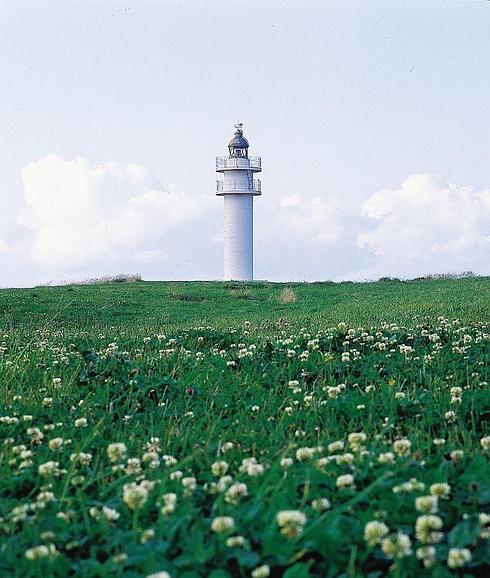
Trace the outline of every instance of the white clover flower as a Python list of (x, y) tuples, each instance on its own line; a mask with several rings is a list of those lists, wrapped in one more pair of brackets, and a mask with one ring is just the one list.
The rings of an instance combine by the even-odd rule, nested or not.
[(345, 445), (343, 441), (342, 440), (338, 440), (328, 444), (327, 449), (330, 454), (342, 451), (343, 450)]
[(490, 436), (486, 436), (486, 437), (481, 438), (480, 442), (481, 446), (485, 451), (489, 451), (490, 449)]
[(30, 548), (25, 551), (25, 557), (30, 561), (57, 556), (58, 552), (54, 544), (50, 544), (48, 545), (41, 545)]
[(149, 528), (145, 530), (144, 530), (140, 538), (140, 544), (144, 544), (148, 542), (155, 537), (155, 531), (153, 528)]
[(364, 532), (364, 539), (369, 546), (374, 546), (381, 543), (381, 542), (387, 535), (389, 531), (388, 527), (385, 523), (374, 520), (369, 522), (365, 525)]
[(416, 510), (423, 513), (428, 514), (433, 514), (437, 513), (438, 509), (438, 497), (435, 495), (429, 495), (427, 496), (423, 496), (416, 498), (415, 503)]
[(147, 500), (149, 492), (147, 488), (143, 483), (138, 484), (134, 483), (125, 484), (123, 487), (123, 500), (126, 504), (131, 510), (135, 510), (139, 508), (145, 504)]
[(395, 461), (395, 455), (391, 452), (387, 452), (379, 454), (378, 458), (378, 462), (382, 464), (393, 464)]
[(309, 460), (313, 458), (316, 452), (316, 448), (310, 447), (301, 447), (303, 448), (298, 448), (296, 451), (296, 459), (299, 461), (305, 461)]
[(345, 475), (338, 476), (336, 481), (336, 485), (338, 489), (352, 488), (354, 485), (354, 477), (350, 474), (343, 474)]
[(415, 530), (416, 536), (419, 541), (426, 544), (431, 544), (439, 542), (444, 535), (439, 531), (443, 525), (442, 519), (436, 515), (429, 514), (420, 516), (416, 519)]
[(60, 437), (59, 437), (51, 439), (48, 443), (48, 448), (54, 451), (59, 449), (63, 446), (64, 440)]
[(306, 524), (307, 518), (305, 514), (297, 510), (285, 510), (277, 513), (276, 516), (276, 520), (281, 532), (284, 536), (291, 537), (295, 536), (301, 533), (305, 524)]
[(402, 558), (408, 556), (412, 553), (410, 536), (402, 533), (399, 533), (394, 536), (387, 538), (383, 539), (381, 544), (381, 548), (384, 554), (388, 557), (393, 559), (396, 558)]
[(458, 462), (462, 460), (464, 456), (464, 451), (462, 450), (454, 450), (450, 452), (450, 456), (452, 461), (457, 463)]
[(77, 418), (74, 423), (74, 426), (77, 428), (83, 428), (87, 427), (88, 423), (87, 419), (84, 417), (80, 418)]
[(227, 472), (229, 468), (229, 464), (225, 461), (217, 461), (212, 464), (211, 469), (213, 475), (218, 476), (222, 476), (227, 473)]
[(436, 551), (435, 547), (431, 546), (423, 546), (416, 549), (416, 555), (417, 559), (421, 560), (426, 568), (429, 568), (433, 566), (436, 560)]
[(226, 491), (225, 494), (225, 501), (232, 504), (238, 504), (239, 499), (248, 496), (248, 489), (246, 483), (233, 483)]
[(189, 495), (196, 489), (197, 485), (197, 481), (195, 477), (184, 477), (181, 482), (184, 488), (184, 493), (185, 495)]
[(232, 536), (226, 539), (226, 545), (231, 548), (241, 547), (245, 545), (246, 539), (242, 536)]
[(282, 458), (280, 461), (280, 465), (283, 470), (285, 470), (289, 468), (294, 462), (292, 458), (291, 458), (285, 457), (287, 458)]
[(166, 516), (174, 512), (176, 507), (177, 499), (177, 495), (174, 493), (167, 493), (163, 495), (163, 502), (164, 504), (160, 510), (163, 515)]
[(331, 505), (330, 501), (326, 498), (318, 498), (313, 500), (312, 499), (311, 505), (314, 510), (320, 512), (324, 511), (330, 508), (332, 506)]
[(230, 531), (234, 529), (235, 524), (233, 518), (229, 516), (220, 516), (222, 517), (217, 517), (213, 519), (211, 526), (212, 531), (216, 533), (222, 533)]
[(451, 548), (448, 553), (447, 562), (449, 568), (459, 568), (464, 566), (471, 561), (472, 557), (471, 551), (466, 548)]
[(49, 461), (42, 464), (38, 466), (38, 472), (41, 476), (46, 477), (58, 473), (59, 469), (59, 462), (55, 461)]
[(444, 498), (448, 496), (450, 492), (450, 485), (446, 483), (434, 483), (429, 487), (429, 491), (432, 496), (442, 497)]
[(261, 565), (253, 570), (251, 574), (252, 578), (268, 578), (270, 575), (270, 567), (267, 565)]
[(116, 443), (114, 444), (109, 444), (107, 447), (107, 454), (109, 461), (113, 463), (124, 459), (126, 456), (127, 449), (125, 444), (121, 443)]
[(402, 439), (396, 440), (393, 444), (393, 448), (395, 452), (396, 453), (401, 456), (405, 456), (405, 455), (409, 454), (411, 447), (411, 443), (409, 439), (404, 438)]

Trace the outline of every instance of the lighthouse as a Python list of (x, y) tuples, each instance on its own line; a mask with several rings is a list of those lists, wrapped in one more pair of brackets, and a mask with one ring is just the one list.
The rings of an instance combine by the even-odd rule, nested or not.
[(242, 123), (236, 123), (234, 136), (228, 145), (229, 155), (216, 157), (216, 172), (223, 176), (217, 182), (217, 195), (224, 197), (224, 280), (249, 281), (253, 280), (253, 197), (261, 194), (261, 181), (254, 178), (255, 174), (261, 171), (261, 157), (248, 155), (249, 144), (243, 133)]

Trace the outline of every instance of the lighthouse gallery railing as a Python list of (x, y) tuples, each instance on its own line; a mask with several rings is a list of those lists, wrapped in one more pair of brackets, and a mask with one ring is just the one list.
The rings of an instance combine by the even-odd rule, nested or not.
[(256, 156), (246, 157), (245, 158), (233, 157), (220, 156), (216, 158), (216, 169), (231, 169), (236, 168), (240, 169), (242, 168), (261, 169), (261, 157)]
[(253, 185), (251, 182), (248, 188), (244, 188), (243, 182), (227, 181), (226, 184), (226, 190), (224, 187), (224, 180), (217, 180), (217, 192), (230, 191), (236, 191), (245, 192), (250, 191), (261, 192), (261, 183), (260, 179), (253, 179)]

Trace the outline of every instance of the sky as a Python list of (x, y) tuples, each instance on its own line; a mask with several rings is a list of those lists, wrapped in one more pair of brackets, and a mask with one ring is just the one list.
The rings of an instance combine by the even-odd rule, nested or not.
[(0, 287), (80, 280), (119, 273), (140, 273), (144, 279), (220, 279), (223, 272), (223, 199), (215, 196), (214, 156), (226, 154), (234, 123), (243, 122), (251, 153), (262, 156), (262, 196), (254, 200), (255, 278), (273, 280), (369, 280), (387, 276), (410, 278), (428, 274), (469, 271), (490, 275), (490, 2), (439, 0), (331, 1), (117, 0), (2, 0), (0, 23)]

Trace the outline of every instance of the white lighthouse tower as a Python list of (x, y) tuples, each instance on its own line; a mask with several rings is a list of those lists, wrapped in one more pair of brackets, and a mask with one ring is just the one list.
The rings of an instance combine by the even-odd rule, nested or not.
[(228, 156), (216, 158), (216, 171), (223, 174), (223, 178), (217, 181), (217, 195), (224, 197), (224, 280), (249, 281), (253, 280), (253, 197), (261, 194), (261, 181), (254, 178), (254, 174), (261, 171), (261, 158), (256, 156), (252, 157), (248, 156), (249, 143), (243, 135), (242, 123), (237, 123), (235, 135), (228, 145), (229, 152)]

